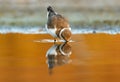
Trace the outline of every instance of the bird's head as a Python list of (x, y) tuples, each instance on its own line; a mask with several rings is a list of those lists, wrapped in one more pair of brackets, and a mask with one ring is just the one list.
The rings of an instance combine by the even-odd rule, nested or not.
[(48, 6), (47, 9), (48, 12), (54, 12), (53, 8), (50, 6)]

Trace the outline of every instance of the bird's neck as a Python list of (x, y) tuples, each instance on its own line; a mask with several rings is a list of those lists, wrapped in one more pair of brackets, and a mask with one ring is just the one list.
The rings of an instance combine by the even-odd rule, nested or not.
[(53, 11), (54, 12), (47, 12), (47, 19), (48, 19), (53, 16), (56, 15), (57, 15), (57, 13)]

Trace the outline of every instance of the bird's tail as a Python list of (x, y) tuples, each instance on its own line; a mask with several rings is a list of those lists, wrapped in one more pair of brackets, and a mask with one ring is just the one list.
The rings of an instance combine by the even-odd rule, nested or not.
[(69, 41), (71, 38), (71, 34), (72, 36), (71, 30), (67, 28), (65, 28), (61, 30), (59, 35), (61, 39), (66, 40), (64, 41)]

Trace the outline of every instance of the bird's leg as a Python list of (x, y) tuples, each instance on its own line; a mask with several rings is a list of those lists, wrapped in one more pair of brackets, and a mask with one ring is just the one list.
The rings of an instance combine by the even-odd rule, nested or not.
[(55, 42), (58, 40), (54, 39), (54, 43)]
[(55, 44), (57, 40), (56, 39), (55, 37), (54, 39), (54, 44)]
[(65, 40), (65, 43), (70, 42), (67, 40)]

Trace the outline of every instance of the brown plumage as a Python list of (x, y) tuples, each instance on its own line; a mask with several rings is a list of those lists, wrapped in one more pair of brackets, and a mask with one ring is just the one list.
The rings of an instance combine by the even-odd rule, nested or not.
[(71, 34), (71, 29), (68, 22), (62, 15), (58, 14), (55, 12), (54, 11), (52, 8), (52, 7), (49, 6), (47, 9), (48, 11), (48, 15), (47, 28), (48, 33), (49, 33), (55, 38), (64, 39), (62, 40), (69, 41), (70, 40), (72, 33)]
[(67, 29), (65, 29), (61, 34), (60, 36), (59, 34), (59, 37), (64, 39), (65, 41), (69, 41), (71, 39), (71, 35), (72, 35), (70, 31)]

